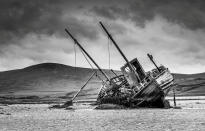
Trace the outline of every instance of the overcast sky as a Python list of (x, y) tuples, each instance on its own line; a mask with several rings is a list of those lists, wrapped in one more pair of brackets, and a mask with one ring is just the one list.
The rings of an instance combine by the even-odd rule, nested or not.
[[(112, 69), (119, 69), (125, 62), (115, 48), (111, 43), (99, 25), (99, 21), (103, 22), (129, 60), (137, 57), (146, 71), (154, 67), (149, 60), (146, 54), (151, 53), (155, 59), (158, 65), (162, 64), (169, 68), (171, 72), (180, 73), (194, 73), (205, 72), (205, 0), (100, 0), (12, 0), (0, 0), (0, 71), (22, 68), (35, 64), (50, 62), (59, 63), (74, 66), (75, 62), (73, 41), (68, 36), (63, 29), (67, 27), (83, 46), (102, 68), (109, 68), (108, 42), (110, 45), (110, 56), (111, 54), (110, 64)], [(90, 67), (83, 57), (79, 49), (77, 49), (77, 66), (84, 67)]]

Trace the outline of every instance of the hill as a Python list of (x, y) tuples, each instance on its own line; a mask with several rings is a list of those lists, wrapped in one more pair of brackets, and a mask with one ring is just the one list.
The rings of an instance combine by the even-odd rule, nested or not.
[[(21, 97), (28, 96), (34, 96), (43, 97), (48, 96), (61, 97), (65, 97), (65, 98), (73, 96), (73, 93), (79, 90), (80, 88), (87, 80), (95, 70), (88, 68), (73, 67), (61, 64), (53, 63), (44, 63), (40, 64), (31, 66), (21, 69), (2, 72), (0, 72), (0, 96), (7, 96), (7, 98), (11, 96)], [(101, 85), (101, 80), (94, 76), (92, 80), (89, 83), (84, 90), (80, 95), (87, 94), (89, 94), (90, 99), (91, 98), (96, 97), (100, 89)], [(114, 74), (107, 70), (103, 70), (110, 76), (114, 76)], [(99, 76), (104, 79), (104, 77), (98, 72)], [(115, 72), (118, 73), (120, 72)]]
[[(71, 94), (77, 91), (89, 77), (94, 71), (92, 69), (88, 68), (73, 67), (61, 64), (53, 63), (44, 63), (36, 65), (30, 66), (22, 69), (0, 72), (0, 95), (12, 95), (16, 96), (21, 95), (29, 95), (44, 96), (57, 95), (62, 96), (70, 93)], [(201, 73), (199, 74), (173, 74), (175, 78), (175, 83), (178, 83), (177, 92), (178, 95), (205, 95), (205, 73)], [(89, 94), (94, 97), (98, 92), (101, 85), (101, 81), (96, 77), (94, 77), (85, 89), (84, 92)], [(114, 74), (107, 70), (103, 70), (111, 76), (114, 76)], [(116, 73), (120, 73), (119, 71)], [(100, 77), (103, 78), (103, 76)]]
[(178, 96), (204, 96), (205, 94), (205, 73), (200, 73), (198, 74), (174, 74), (175, 81), (178, 85), (176, 89), (177, 92), (176, 92)]

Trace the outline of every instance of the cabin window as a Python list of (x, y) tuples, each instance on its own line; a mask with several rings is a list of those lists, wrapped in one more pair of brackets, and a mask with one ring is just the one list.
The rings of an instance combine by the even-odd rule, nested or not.
[(126, 67), (125, 70), (128, 74), (129, 73), (131, 72), (129, 67)]

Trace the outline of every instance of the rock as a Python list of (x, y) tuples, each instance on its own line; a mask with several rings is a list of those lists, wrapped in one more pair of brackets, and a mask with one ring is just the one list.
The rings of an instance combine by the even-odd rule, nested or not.
[(69, 101), (65, 102), (66, 103), (59, 105), (61, 104), (51, 106), (50, 108), (49, 106), (49, 109), (56, 108), (58, 109), (63, 108), (68, 108), (68, 107), (73, 105), (73, 102), (72, 101)]

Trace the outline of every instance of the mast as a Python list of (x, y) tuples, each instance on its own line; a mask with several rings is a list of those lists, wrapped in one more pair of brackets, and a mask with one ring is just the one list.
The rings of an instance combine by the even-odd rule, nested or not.
[(71, 101), (75, 101), (74, 100), (79, 94), (82, 90), (88, 83), (93, 77), (97, 72), (95, 71), (84, 84), (80, 89), (73, 97), (71, 100)]
[(156, 63), (154, 62), (153, 57), (152, 55), (148, 54), (147, 55), (151, 61), (155, 66), (160, 73), (160, 70)]
[(93, 59), (84, 49), (81, 45), (72, 35), (66, 28), (65, 30), (68, 34), (73, 40), (75, 43), (75, 45), (76, 43), (79, 47), (88, 57), (95, 65), (98, 69), (105, 77), (107, 80), (107, 81), (111, 81), (110, 80), (109, 78), (106, 74), (99, 66)]
[(136, 71), (135, 71), (133, 67), (128, 60), (124, 54), (119, 47), (115, 41), (112, 37), (111, 34), (110, 34), (102, 23), (103, 22), (99, 22), (103, 29), (111, 40), (117, 49), (124, 59), (128, 65), (129, 69), (133, 72), (134, 72), (137, 77), (139, 80), (140, 82), (141, 80), (139, 76)]
[(117, 77), (118, 76), (111, 68), (111, 72)]

